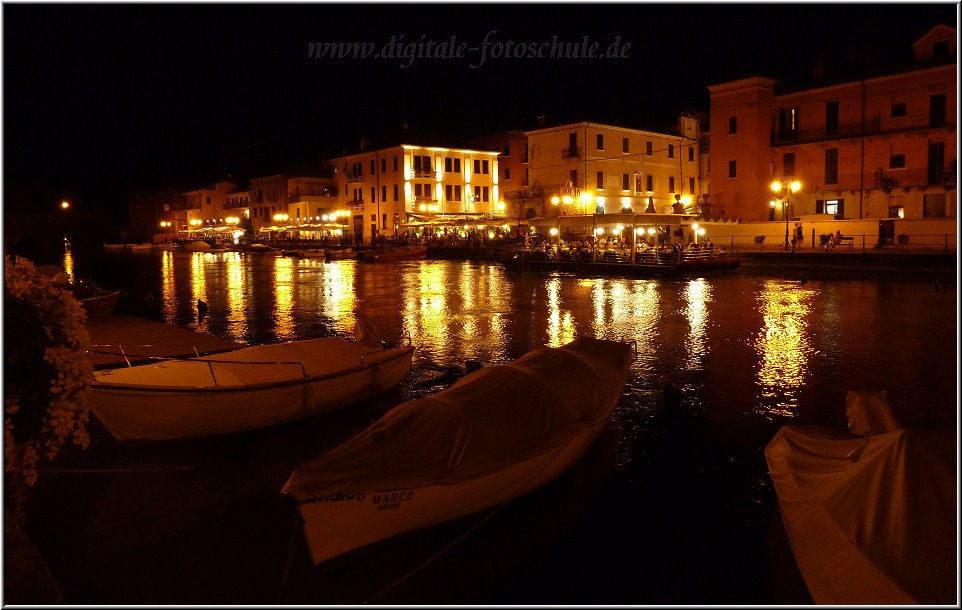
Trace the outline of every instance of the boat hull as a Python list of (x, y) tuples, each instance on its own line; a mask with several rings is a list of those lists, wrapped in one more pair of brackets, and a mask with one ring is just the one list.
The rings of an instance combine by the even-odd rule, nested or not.
[(317, 563), (391, 537), (458, 518), (513, 500), (542, 486), (564, 473), (588, 451), (608, 421), (626, 383), (631, 361), (631, 346), (622, 342), (580, 338), (561, 348), (539, 348), (511, 363), (478, 369), (438, 394), (400, 404), (354, 438), (294, 470), (281, 494), (296, 501), (313, 561)]
[(115, 308), (122, 294), (119, 290), (80, 299), (81, 304), (88, 318), (100, 316), (111, 313)]
[(363, 260), (367, 262), (395, 262), (411, 260), (421, 260), (426, 258), (427, 246), (415, 245), (407, 246), (396, 246), (381, 248), (363, 252)]
[(547, 484), (568, 470), (581, 459), (597, 438), (606, 423), (607, 419), (580, 433), (567, 445), (490, 474), (451, 485), (437, 485), (413, 489), (375, 490), (343, 494), (300, 505), (299, 511), (304, 523), (304, 534), (314, 563), (318, 564), (353, 550), (398, 535), (456, 519), (491, 508), (527, 494)]
[[(157, 441), (230, 435), (291, 422), (338, 409), (382, 393), (398, 385), (410, 369), (414, 348), (409, 346), (374, 351), (349, 369), (313, 372), (301, 362), (247, 361), (243, 350), (205, 358), (185, 360), (165, 360), (159, 363), (96, 373), (88, 398), (90, 408), (113, 436), (120, 441)], [(152, 385), (124, 383), (123, 372), (143, 368), (167, 369), (156, 372), (175, 376), (179, 385)], [(236, 363), (228, 361), (233, 356), (238, 359)]]

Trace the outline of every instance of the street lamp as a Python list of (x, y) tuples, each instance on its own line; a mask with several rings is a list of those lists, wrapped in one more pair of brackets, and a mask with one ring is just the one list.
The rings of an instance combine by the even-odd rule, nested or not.
[(782, 179), (773, 181), (770, 186), (775, 198), (781, 201), (783, 210), (783, 215), (785, 222), (785, 243), (784, 245), (786, 252), (789, 248), (789, 223), (788, 210), (790, 203), (790, 194), (798, 192), (801, 188), (801, 184), (798, 180)]

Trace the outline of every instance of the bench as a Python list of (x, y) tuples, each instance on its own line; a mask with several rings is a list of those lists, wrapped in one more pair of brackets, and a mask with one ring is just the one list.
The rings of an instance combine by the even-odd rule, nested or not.
[(839, 240), (840, 244), (844, 244), (848, 245), (849, 249), (852, 250), (854, 245), (854, 236), (842, 236)]

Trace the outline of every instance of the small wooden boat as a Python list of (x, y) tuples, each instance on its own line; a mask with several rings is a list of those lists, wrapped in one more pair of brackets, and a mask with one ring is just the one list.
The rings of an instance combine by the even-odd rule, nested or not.
[(410, 260), (421, 260), (426, 258), (427, 246), (421, 245), (408, 245), (404, 246), (392, 246), (380, 247), (360, 252), (362, 260), (366, 262), (394, 262)]
[(88, 318), (101, 316), (113, 312), (119, 301), (122, 293), (114, 290), (97, 289), (93, 292), (85, 295), (83, 292), (75, 293), (86, 313)]
[(352, 550), (409, 531), (462, 517), (522, 496), (558, 477), (582, 457), (608, 422), (626, 382), (632, 358), (632, 346), (622, 342), (580, 338), (560, 348), (538, 348), (512, 363), (478, 369), (439, 394), (402, 403), (348, 442), (295, 469), (281, 493), (296, 502), (313, 562), (319, 563)]
[(958, 563), (957, 510), (957, 438), (955, 430), (903, 429), (890, 410), (884, 392), (848, 392), (846, 402), (849, 431), (798, 425), (784, 425), (764, 449), (788, 538), (801, 573), (815, 604), (839, 605), (957, 604)]
[(115, 438), (122, 441), (155, 441), (235, 434), (284, 423), (335, 410), (384, 392), (398, 385), (410, 369), (414, 350), (409, 338), (405, 344), (372, 344), (351, 341), (338, 337), (322, 338), (241, 348), (230, 352), (185, 359), (153, 359), (154, 363), (95, 372), (88, 397), (89, 407)]
[(328, 248), (324, 250), (324, 257), (326, 261), (357, 259), (359, 253), (350, 248)]

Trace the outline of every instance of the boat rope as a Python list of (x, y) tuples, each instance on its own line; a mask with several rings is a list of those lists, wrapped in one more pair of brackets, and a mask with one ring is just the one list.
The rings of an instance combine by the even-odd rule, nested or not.
[(278, 595), (278, 600), (279, 604), (283, 604), (284, 600), (284, 596), (290, 572), (293, 565), (296, 554), (297, 546), (297, 541), (300, 536), (300, 531), (303, 526), (304, 522), (298, 511), (292, 521), (293, 523), (289, 548), (288, 558), (285, 566)]
[(507, 506), (508, 502), (505, 502), (493, 509), (481, 520), (423, 562), (382, 589), (370, 598), (362, 603), (368, 605), (388, 592), (400, 585), (421, 570), (449, 551), (492, 518)]
[[(159, 472), (180, 470), (181, 471), (192, 470), (197, 467), (190, 465), (182, 465), (180, 466), (146, 467), (140, 468), (39, 468), (35, 470), (39, 473), (50, 474), (83, 474), (126, 473)], [(21, 469), (12, 469), (11, 472), (17, 472)]]
[[(501, 512), (511, 501), (506, 501), (494, 508), (482, 519), (433, 555), (364, 602), (365, 605), (373, 603), (377, 599), (398, 586), (449, 551)], [(564, 446), (555, 450), (554, 455), (534, 468), (526, 476), (527, 481), (533, 479), (548, 467), (563, 452)], [(437, 523), (444, 521), (442, 517)]]

